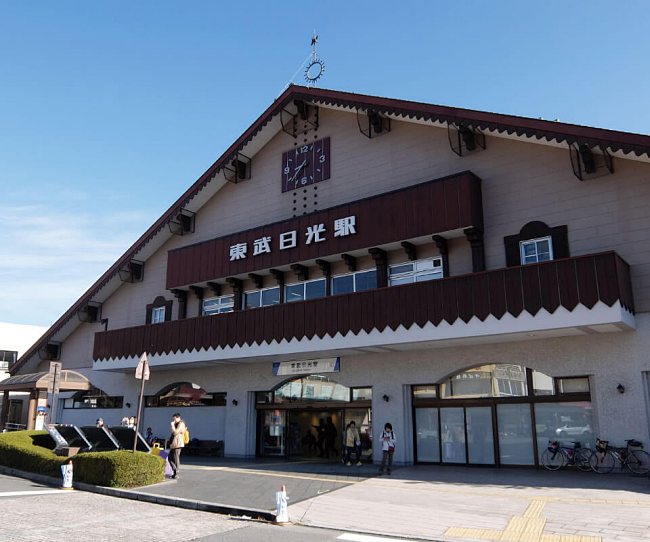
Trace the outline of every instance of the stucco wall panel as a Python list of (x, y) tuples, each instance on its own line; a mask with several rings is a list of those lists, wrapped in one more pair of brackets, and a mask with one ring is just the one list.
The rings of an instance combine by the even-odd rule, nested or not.
[[(386, 421), (390, 420), (399, 436), (409, 432), (410, 413), (402, 406), (408, 402), (409, 385), (435, 383), (463, 369), (489, 363), (506, 363), (521, 364), (551, 376), (589, 376), (592, 384), (592, 398), (597, 435), (621, 444), (625, 438), (638, 438), (646, 443), (650, 441), (647, 403), (644, 395), (642, 379), (644, 372), (650, 371), (650, 317), (644, 314), (637, 317), (637, 331), (502, 343), (400, 352), (344, 356), (341, 362), (341, 373), (329, 376), (347, 386), (373, 386), (373, 417), (375, 421), (375, 434)], [(251, 439), (254, 434), (252, 392), (269, 390), (286, 379), (272, 375), (271, 362), (169, 371), (152, 368), (152, 380), (146, 386), (149, 394), (172, 382), (191, 379), (209, 391), (228, 391), (228, 403), (225, 424), (226, 453), (232, 455), (252, 455)], [(410, 461), (412, 450), (409, 442), (399, 444), (397, 461)], [(181, 413), (192, 425), (194, 415), (200, 415), (200, 409), (186, 409)], [(108, 393), (121, 394), (117, 377), (114, 383), (115, 389), (105, 389)], [(615, 389), (621, 382), (627, 390), (622, 395)], [(391, 399), (387, 404), (380, 398), (386, 393)], [(235, 398), (240, 403), (236, 408), (230, 403)], [(94, 372), (101, 378), (104, 373)]]

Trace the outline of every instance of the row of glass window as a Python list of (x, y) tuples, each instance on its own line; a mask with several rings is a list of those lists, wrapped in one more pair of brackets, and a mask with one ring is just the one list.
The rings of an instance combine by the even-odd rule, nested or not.
[[(442, 258), (430, 258), (390, 266), (388, 272), (389, 286), (393, 286), (444, 278)], [(358, 292), (377, 288), (377, 271), (373, 269), (331, 277), (331, 295), (337, 295)], [(547, 237), (520, 242), (521, 265), (553, 260), (552, 238)], [(326, 279), (324, 278), (285, 286), (285, 302), (291, 302), (321, 298), (326, 296)], [(244, 293), (244, 308), (255, 308), (280, 304), (280, 287), (273, 287)], [(202, 315), (213, 315), (234, 311), (234, 295), (226, 295), (203, 300)], [(165, 306), (152, 309), (151, 323), (160, 323), (165, 321)]]
[[(181, 382), (172, 384), (164, 388), (155, 395), (144, 397), (146, 407), (185, 407), (208, 406), (226, 406), (226, 392), (208, 392), (196, 384), (188, 382)], [(124, 396), (109, 396), (99, 389), (95, 388), (88, 391), (79, 391), (72, 397), (64, 400), (64, 408), (70, 409), (115, 408), (123, 408)]]
[[(591, 401), (567, 402), (503, 404), (496, 405), (496, 420), (493, 420), (493, 409), (488, 406), (464, 407), (428, 407), (415, 409), (415, 423), (417, 458), (418, 462), (489, 464), (495, 464), (494, 443), (498, 439), (499, 462), (504, 465), (535, 465), (534, 448), (535, 439), (539, 456), (545, 451), (549, 440), (557, 440), (566, 444), (576, 441), (581, 442), (582, 446), (591, 447), (594, 443), (594, 431)], [(496, 421), (496, 431), (492, 430)], [(532, 411), (535, 415), (533, 425)]]
[(312, 374), (286, 382), (276, 389), (272, 391), (256, 392), (256, 404), (279, 404), (299, 402), (337, 401), (342, 402), (372, 401), (372, 387), (356, 387), (350, 388), (328, 378), (322, 375)]
[(439, 384), (417, 385), (413, 386), (413, 398), (416, 405), (418, 400), (431, 399), (447, 399), (505, 397), (515, 397), (561, 395), (576, 393), (590, 393), (589, 377), (572, 377), (554, 378), (537, 371), (532, 370), (532, 390), (529, 389), (525, 366), (510, 364), (489, 364), (466, 370), (452, 376)]
[[(392, 286), (443, 278), (442, 258), (433, 258), (389, 266), (389, 285)], [(338, 295), (364, 291), (377, 288), (377, 274), (376, 269), (372, 269), (331, 277), (331, 295)], [(285, 285), (285, 302), (301, 301), (326, 297), (326, 278)], [(254, 308), (272, 305), (280, 303), (280, 287), (272, 287), (253, 291), (245, 292), (243, 308)], [(210, 315), (231, 312), (234, 307), (234, 295), (228, 295), (203, 300), (203, 315)]]

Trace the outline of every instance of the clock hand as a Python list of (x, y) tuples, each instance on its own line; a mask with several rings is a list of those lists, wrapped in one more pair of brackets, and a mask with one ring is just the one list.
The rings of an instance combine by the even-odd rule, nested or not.
[(306, 165), (308, 160), (304, 160), (303, 163), (296, 167), (294, 175), (290, 178), (288, 182), (290, 183), (295, 181), (296, 179), (300, 174), (302, 170)]

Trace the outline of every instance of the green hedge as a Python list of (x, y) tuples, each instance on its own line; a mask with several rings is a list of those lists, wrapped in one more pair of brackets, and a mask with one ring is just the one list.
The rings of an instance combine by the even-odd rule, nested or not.
[(17, 431), (0, 434), (0, 464), (10, 467), (31, 472), (52, 476), (61, 477), (61, 466), (68, 458), (57, 456), (50, 448), (39, 445), (47, 442), (46, 438), (53, 442), (46, 431)]
[[(74, 472), (73, 480), (109, 487), (135, 487), (164, 481), (165, 461), (159, 457), (140, 452), (117, 451), (115, 452), (98, 452), (77, 454), (73, 459)], [(51, 450), (53, 442), (46, 431), (19, 431), (0, 434), (0, 464), (22, 470), (61, 478), (61, 466), (69, 458), (58, 456)]]
[(135, 487), (147, 485), (163, 481), (165, 476), (165, 464), (162, 458), (142, 452), (121, 451), (113, 452), (92, 452), (79, 454), (74, 457), (74, 479), (97, 485), (112, 487)]

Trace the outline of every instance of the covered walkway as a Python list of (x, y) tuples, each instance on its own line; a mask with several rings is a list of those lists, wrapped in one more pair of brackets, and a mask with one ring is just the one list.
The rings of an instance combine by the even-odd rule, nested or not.
[[(29, 393), (29, 400), (27, 420), (27, 429), (34, 429), (37, 425), (37, 420), (39, 416), (45, 417), (49, 409), (48, 397), (54, 390), (53, 374), (49, 372), (37, 372), (39, 373), (20, 374), (12, 376), (0, 382), (0, 392), (3, 392), (2, 403), (2, 408), (0, 412), (0, 427), (6, 429), (10, 398), (10, 392), (24, 392)], [(57, 384), (58, 391), (88, 391), (91, 387), (90, 381), (80, 373), (70, 370), (62, 370), (58, 373)]]

